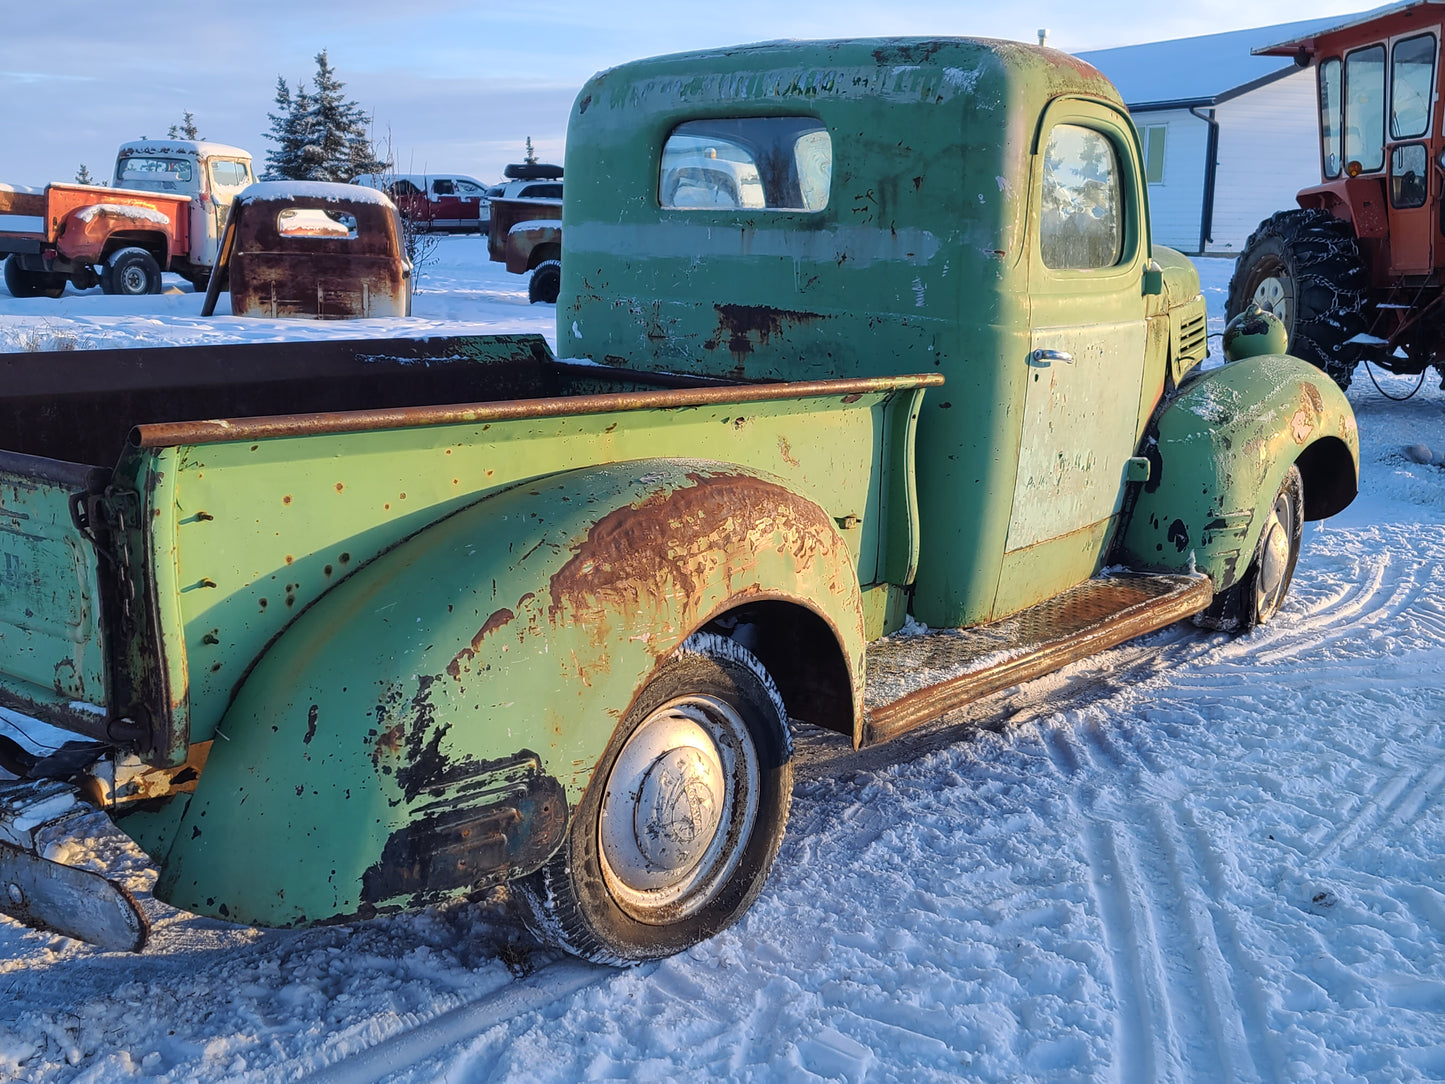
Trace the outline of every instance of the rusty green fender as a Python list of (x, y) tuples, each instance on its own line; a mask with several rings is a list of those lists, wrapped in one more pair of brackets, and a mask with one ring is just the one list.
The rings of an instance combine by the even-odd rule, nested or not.
[(1114, 555), (1119, 562), (1141, 570), (1180, 571), (1193, 567), (1211, 576), (1216, 591), (1227, 590), (1246, 572), (1263, 527), (1264, 515), (1255, 515), (1269, 506), (1292, 463), (1299, 466), (1303, 478), (1306, 519), (1320, 519), (1344, 509), (1357, 493), (1359, 462), (1358, 435), (1353, 411), (1340, 389), (1314, 366), (1288, 355), (1267, 355), (1236, 361), (1194, 377), (1158, 413), (1144, 450), (1150, 461), (1150, 478), (1143, 485)]
[(244, 683), (218, 728), (209, 760), (166, 858), (155, 895), (194, 912), (260, 925), (300, 925), (420, 906), (537, 869), (561, 843), (568, 818), (616, 726), (655, 667), (690, 633), (743, 601), (770, 600), (808, 610), (831, 629), (855, 716), (861, 707), (864, 632), (854, 559), (836, 525), (820, 507), (764, 472), (708, 461), (643, 460), (552, 475), (483, 499), (410, 537), (323, 595), (272, 644)]

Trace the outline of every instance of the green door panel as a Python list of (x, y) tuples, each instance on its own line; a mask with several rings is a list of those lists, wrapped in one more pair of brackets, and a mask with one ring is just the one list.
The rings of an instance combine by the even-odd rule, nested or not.
[(100, 594), (96, 559), (89, 539), (71, 520), (70, 495), (87, 486), (89, 470), (38, 459), (7, 456), (0, 491), (0, 672), (0, 703), (38, 714), (62, 725), (75, 716), (93, 722), (103, 714), (108, 695), (105, 645), (101, 639)]
[(1217, 592), (1231, 587), (1249, 566), (1264, 520), (1254, 513), (1269, 506), (1290, 466), (1298, 461), (1304, 476), (1307, 518), (1319, 518), (1339, 509), (1319, 494), (1342, 493), (1352, 498), (1358, 476), (1358, 435), (1352, 410), (1340, 389), (1308, 363), (1286, 355), (1268, 355), (1237, 361), (1194, 377), (1161, 411), (1152, 439), (1145, 438), (1152, 476), (1142, 487), (1116, 551), (1116, 560), (1140, 570), (1180, 571), (1193, 568), (1210, 576)]
[[(573, 471), (533, 481), (474, 503), (404, 541), (322, 596), (279, 637), (249, 675), (218, 727), (207, 766), (171, 848), (156, 894), (192, 911), (266, 925), (291, 925), (414, 905), (526, 873), (550, 856), (609, 736), (650, 673), (688, 634), (738, 603), (777, 599), (812, 611), (832, 630), (852, 682), (855, 721), (861, 706), (864, 626), (853, 556), (832, 515), (761, 471), (700, 460), (646, 460)], [(471, 852), (458, 825), (491, 842)]]

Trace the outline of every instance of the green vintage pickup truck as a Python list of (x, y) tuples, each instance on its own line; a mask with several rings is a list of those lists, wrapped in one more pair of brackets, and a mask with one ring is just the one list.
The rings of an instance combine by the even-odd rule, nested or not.
[(40, 854), (77, 808), (101, 805), (158, 863), (157, 897), (202, 914), (273, 927), (355, 921), (507, 883), (542, 938), (595, 960), (622, 962), (678, 952), (736, 921), (761, 889), (788, 819), (793, 725), (828, 727), (862, 746), (884, 741), (963, 703), (1184, 617), (1245, 629), (1272, 616), (1291, 582), (1303, 520), (1336, 513), (1356, 494), (1358, 447), (1350, 406), (1316, 368), (1282, 354), (1242, 357), (1205, 372), (1205, 306), (1189, 261), (1151, 243), (1138, 137), (1114, 89), (1097, 71), (1063, 53), (1004, 42), (960, 39), (776, 43), (642, 61), (596, 75), (570, 116), (558, 360), (536, 336), (0, 355), (0, 705), (75, 737), (46, 755), (4, 738), (0, 755), (20, 781), (0, 790), (0, 906), (25, 921), (118, 948), (139, 948), (146, 924), (122, 888)]

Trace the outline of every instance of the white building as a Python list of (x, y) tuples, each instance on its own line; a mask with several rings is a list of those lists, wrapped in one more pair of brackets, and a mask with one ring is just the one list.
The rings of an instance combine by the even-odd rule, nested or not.
[(1079, 57), (1098, 68), (1118, 86), (1144, 141), (1153, 239), (1188, 253), (1237, 254), (1258, 224), (1275, 211), (1296, 207), (1295, 192), (1320, 182), (1316, 82), (1313, 68), (1299, 68), (1288, 58), (1252, 56), (1250, 51), (1345, 21), (1338, 16), (1232, 32), (1079, 53)]

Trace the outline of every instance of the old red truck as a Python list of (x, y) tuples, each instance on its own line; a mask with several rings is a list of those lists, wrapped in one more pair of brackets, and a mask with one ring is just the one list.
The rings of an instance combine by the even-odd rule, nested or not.
[(238, 148), (210, 142), (182, 140), (142, 140), (121, 144), (111, 188), (56, 182), (39, 192), (0, 187), (0, 214), (35, 219), (27, 229), (0, 230), (0, 256), (5, 256), (4, 283), (14, 297), (62, 296), (67, 282), (86, 290), (99, 284), (106, 293), (132, 295), (160, 293), (162, 271), (176, 271), (200, 289), (205, 286), (215, 262), (219, 240), (233, 196), (254, 181), (250, 154)]

